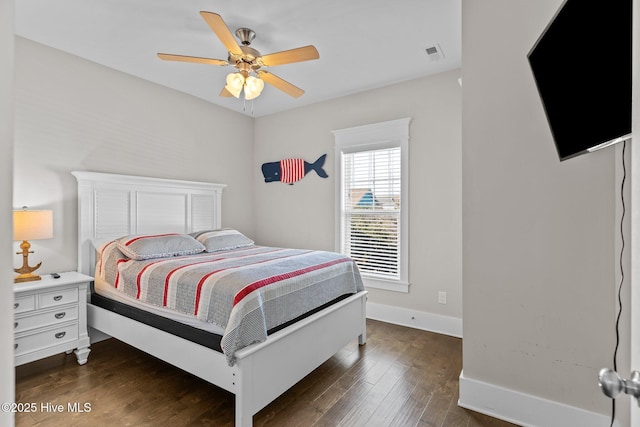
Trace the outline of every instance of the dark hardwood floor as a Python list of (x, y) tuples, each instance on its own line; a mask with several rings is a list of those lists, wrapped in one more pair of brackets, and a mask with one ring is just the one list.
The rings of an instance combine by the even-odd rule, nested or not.
[[(461, 369), (462, 352), (460, 339), (380, 322), (368, 320), (368, 343), (360, 348), (355, 340), (284, 394), (254, 416), (254, 426), (380, 426), (505, 427), (514, 425), (457, 407), (458, 379)], [(74, 355), (57, 355), (16, 368), (16, 402), (35, 405), (36, 412), (16, 414), (16, 426), (172, 426), (233, 426), (235, 396), (114, 339), (94, 344), (87, 365), (79, 366)]]

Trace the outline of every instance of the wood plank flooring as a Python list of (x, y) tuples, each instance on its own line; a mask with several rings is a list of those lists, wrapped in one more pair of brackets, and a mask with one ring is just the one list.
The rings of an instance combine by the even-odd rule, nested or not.
[[(506, 427), (514, 425), (457, 407), (458, 377), (461, 370), (462, 348), (460, 339), (376, 321), (368, 320), (368, 340), (365, 346), (360, 347), (355, 340), (280, 397), (254, 416), (254, 426), (333, 426)], [(114, 339), (110, 339), (93, 345), (88, 364), (79, 366), (74, 355), (57, 355), (16, 368), (16, 403), (35, 403), (36, 412), (16, 414), (16, 426), (66, 426), (233, 426), (234, 410), (234, 396), (229, 393)]]

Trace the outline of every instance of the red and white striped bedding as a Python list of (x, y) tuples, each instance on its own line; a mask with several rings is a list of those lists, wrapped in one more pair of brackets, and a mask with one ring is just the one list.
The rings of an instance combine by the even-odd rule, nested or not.
[(264, 341), (267, 336), (267, 330), (280, 325), (346, 294), (353, 294), (364, 289), (357, 267), (351, 259), (340, 254), (329, 252), (254, 246), (228, 251), (136, 261), (128, 258), (118, 249), (113, 241), (99, 248), (96, 275), (119, 291), (144, 303), (177, 311), (194, 317), (204, 322), (211, 322), (224, 328), (222, 346), (229, 365), (233, 364), (236, 351), (253, 343)]

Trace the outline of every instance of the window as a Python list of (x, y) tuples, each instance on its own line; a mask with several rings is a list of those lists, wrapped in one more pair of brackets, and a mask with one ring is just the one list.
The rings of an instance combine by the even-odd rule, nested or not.
[(408, 142), (409, 118), (358, 127), (334, 131), (338, 176), (336, 192), (337, 196), (336, 239), (338, 251), (352, 257), (359, 268), (366, 286), (408, 292)]

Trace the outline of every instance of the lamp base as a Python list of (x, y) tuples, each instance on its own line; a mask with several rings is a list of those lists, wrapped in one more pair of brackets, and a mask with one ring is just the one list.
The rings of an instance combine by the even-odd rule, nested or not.
[(32, 273), (40, 267), (42, 263), (41, 262), (36, 265), (32, 267), (28, 265), (28, 256), (31, 251), (29, 251), (31, 244), (27, 241), (23, 241), (20, 247), (22, 250), (21, 252), (17, 252), (17, 254), (22, 254), (23, 258), (23, 263), (22, 267), (13, 269), (15, 272), (20, 274), (14, 278), (14, 283), (26, 282), (31, 281), (41, 280), (41, 277), (37, 275)]
[(37, 275), (29, 273), (25, 274), (19, 274), (21, 275), (15, 277), (14, 279), (14, 283), (26, 282), (33, 281), (41, 280), (41, 277)]

